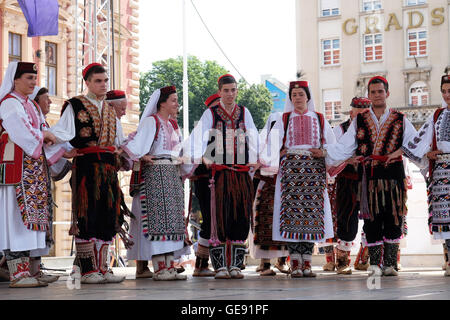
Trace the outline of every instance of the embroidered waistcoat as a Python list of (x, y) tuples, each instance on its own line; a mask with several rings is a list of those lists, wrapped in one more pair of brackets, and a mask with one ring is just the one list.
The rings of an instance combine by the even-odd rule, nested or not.
[(211, 153), (211, 155), (217, 164), (220, 160), (224, 164), (247, 164), (249, 160), (248, 149), (248, 141), (246, 137), (245, 116), (245, 107), (241, 106), (236, 106), (232, 114), (230, 116), (220, 105), (209, 108), (213, 115), (213, 124), (208, 145), (215, 143), (214, 148)]
[(96, 146), (106, 147), (114, 145), (116, 130), (116, 115), (113, 107), (106, 103), (104, 103), (102, 110), (102, 115), (100, 115), (97, 107), (91, 103), (88, 99), (83, 96), (79, 96), (73, 98), (68, 101), (71, 105), (74, 111), (76, 135), (70, 142), (72, 146), (79, 149)]

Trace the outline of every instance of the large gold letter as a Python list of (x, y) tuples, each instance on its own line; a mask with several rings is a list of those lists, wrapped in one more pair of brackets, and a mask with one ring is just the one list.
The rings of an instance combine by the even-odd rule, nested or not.
[[(375, 33), (379, 33), (380, 31), (377, 27), (379, 20), (377, 16), (369, 16), (365, 18), (366, 22), (366, 29), (365, 34)], [(373, 31), (372, 29), (373, 27)]]
[[(424, 21), (424, 17), (421, 12), (417, 11), (410, 11), (409, 13), (408, 11), (409, 20), (409, 24), (408, 29), (412, 29), (421, 27)], [(419, 22), (416, 24), (414, 24), (414, 15), (418, 15), (419, 17)]]
[(343, 25), (343, 30), (346, 35), (352, 35), (356, 33), (358, 28), (358, 26), (356, 25), (354, 25), (351, 27), (351, 31), (348, 31), (347, 27), (350, 22), (355, 23), (356, 23), (356, 20), (353, 18), (346, 20)]
[(390, 15), (389, 13), (389, 20), (387, 26), (386, 25), (385, 31), (390, 31), (390, 27), (394, 25), (396, 30), (400, 30), (403, 28), (400, 25), (395, 13), (391, 13)]
[[(432, 21), (432, 25), (440, 25), (444, 23), (445, 19), (444, 15), (440, 14), (437, 12), (444, 13), (444, 8), (442, 7), (439, 8), (435, 8), (432, 12), (431, 15), (433, 19)], [(436, 19), (438, 20), (435, 20)]]

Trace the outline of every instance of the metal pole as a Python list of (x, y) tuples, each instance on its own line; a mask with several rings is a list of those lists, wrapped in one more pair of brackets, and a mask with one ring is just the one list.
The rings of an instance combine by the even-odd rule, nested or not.
[(78, 38), (79, 27), (78, 12), (78, 0), (75, 0), (75, 8), (74, 12), (75, 18), (75, 55), (76, 53), (75, 60), (75, 80), (76, 78), (75, 85), (75, 96), (78, 96), (79, 92), (79, 81), (78, 77), (79, 65), (79, 55), (78, 50), (79, 52), (78, 43), (79, 39)]
[(112, 87), (112, 89), (114, 89), (116, 85), (115, 80), (115, 39), (114, 20), (114, 7), (113, 0), (111, 0), (110, 4), (111, 18), (111, 33), (112, 47), (111, 62), (110, 62), (112, 66), (110, 70), (112, 78), (112, 80), (110, 83)]
[[(183, 135), (186, 139), (189, 135), (189, 97), (188, 92), (189, 88), (188, 73), (187, 45), (187, 28), (186, 5), (186, 0), (183, 0)], [(188, 214), (187, 210), (189, 210), (189, 182), (186, 178), (184, 186), (185, 196), (184, 200), (186, 210), (184, 211)]]
[(97, 8), (98, 8), (97, 4), (97, 0), (94, 0), (93, 15), (92, 17), (91, 15), (93, 25), (92, 26), (94, 41), (93, 54), (91, 63), (93, 62), (97, 62), (97, 53), (98, 47), (97, 28)]

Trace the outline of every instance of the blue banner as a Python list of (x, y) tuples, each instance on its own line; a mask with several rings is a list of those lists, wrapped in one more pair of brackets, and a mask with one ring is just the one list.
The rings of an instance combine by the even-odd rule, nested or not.
[(27, 21), (29, 26), (28, 29), (28, 37), (58, 35), (58, 26), (59, 6), (57, 0), (17, 0)]

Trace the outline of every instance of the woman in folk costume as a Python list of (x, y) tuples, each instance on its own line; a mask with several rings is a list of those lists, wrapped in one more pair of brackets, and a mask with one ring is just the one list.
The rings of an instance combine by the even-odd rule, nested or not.
[[(40, 275), (39, 280), (48, 283), (52, 283), (58, 280), (59, 276), (52, 275), (45, 273), (41, 270), (41, 257), (49, 254), (51, 246), (54, 244), (53, 233), (53, 210), (50, 210), (49, 228), (46, 241), (48, 245), (43, 249), (38, 249), (30, 251), (30, 264), (33, 270), (36, 270), (36, 274)], [(48, 89), (44, 87), (40, 87), (36, 86), (33, 92), (29, 97), (30, 99), (34, 100), (39, 107), (45, 119), (50, 110), (50, 105), (52, 102), (49, 97)], [(71, 163), (64, 158), (61, 158), (57, 163), (50, 167), (50, 173), (52, 180), (57, 181), (61, 180), (71, 169)], [(50, 127), (46, 120), (45, 124), (48, 129)]]
[(288, 242), (288, 248), (291, 261), (291, 277), (316, 277), (311, 268), (312, 253), (315, 243), (323, 243), (334, 236), (330, 204), (327, 191), (325, 158), (314, 159), (308, 149), (313, 147), (320, 148), (325, 144), (334, 143), (335, 137), (331, 127), (321, 114), (314, 111), (314, 104), (307, 81), (296, 81), (290, 83), (289, 96), (286, 102), (285, 112), (282, 118), (277, 121), (269, 136), (268, 141), (260, 158), (262, 163), (278, 173), (276, 182), (273, 218), (273, 240)]
[[(430, 226), (430, 230), (435, 240), (444, 240), (448, 248), (450, 244), (450, 213), (448, 209), (450, 202), (449, 198), (450, 190), (450, 109), (450, 75), (444, 75), (441, 79), (441, 91), (443, 99), (442, 108), (437, 109), (433, 115), (429, 117), (416, 136), (408, 142), (407, 147), (402, 148), (406, 156), (422, 167), (428, 167), (429, 171), (428, 182), (429, 222)], [(445, 272), (445, 276), (450, 276), (450, 265), (448, 262)]]
[(108, 89), (109, 78), (105, 68), (101, 64), (92, 63), (83, 70), (83, 76), (87, 89), (87, 94), (74, 97), (64, 103), (60, 120), (50, 130), (57, 136), (59, 144), (53, 150), (49, 150), (52, 155), (48, 160), (52, 164), (67, 151), (67, 145), (71, 148), (74, 156), (71, 179), (72, 197), (72, 225), (68, 234), (75, 236), (76, 255), (74, 262), (74, 272), (81, 274), (81, 283), (91, 284), (108, 283), (118, 283), (123, 281), (126, 277), (114, 275), (108, 264), (109, 247), (115, 236), (120, 235), (126, 248), (133, 243), (128, 239), (126, 230), (128, 226), (125, 220), (125, 215), (132, 215), (125, 203), (117, 174), (122, 165), (116, 151), (118, 146), (117, 123), (115, 109), (104, 100)]
[[(249, 249), (251, 256), (255, 259), (261, 259), (261, 263), (257, 270), (261, 276), (271, 276), (276, 275), (275, 271), (271, 268), (271, 264), (270, 260), (276, 258), (278, 259), (276, 266), (284, 273), (288, 273), (283, 267), (283, 263), (280, 263), (280, 258), (287, 257), (288, 253), (286, 243), (274, 241), (272, 240), (273, 212), (275, 189), (276, 175), (265, 175), (260, 172), (265, 170), (263, 169), (256, 171), (253, 179), (259, 180), (255, 193), (255, 198), (253, 207), (254, 223), (254, 227), (249, 237)], [(282, 116), (282, 112), (276, 112), (270, 114), (265, 126), (262, 130), (260, 134), (259, 140), (261, 144), (265, 144), (271, 130), (275, 124)]]
[(40, 273), (35, 277), (31, 276), (37, 272), (30, 263), (30, 250), (46, 249), (46, 240), (50, 225), (51, 208), (52, 204), (49, 173), (46, 159), (43, 149), (44, 144), (52, 144), (56, 141), (55, 136), (48, 131), (45, 124), (45, 119), (40, 109), (28, 96), (35, 89), (37, 74), (37, 69), (35, 63), (17, 62), (11, 62), (8, 67), (0, 91), (0, 172), (2, 172), (0, 179), (0, 248), (5, 254), (10, 274), (10, 287), (34, 287), (47, 286), (46, 282), (39, 280)]
[(137, 219), (131, 223), (131, 234), (136, 242), (132, 249), (128, 250), (127, 258), (141, 261), (152, 260), (154, 272), (152, 280), (186, 280), (187, 276), (178, 274), (174, 266), (174, 253), (184, 248), (185, 232), (184, 207), (184, 196), (179, 162), (181, 135), (175, 120), (169, 118), (179, 107), (177, 94), (174, 85), (156, 90), (152, 95), (142, 115), (136, 135), (121, 147), (132, 161), (141, 161), (141, 175), (143, 180), (139, 192), (133, 196), (132, 211)]

